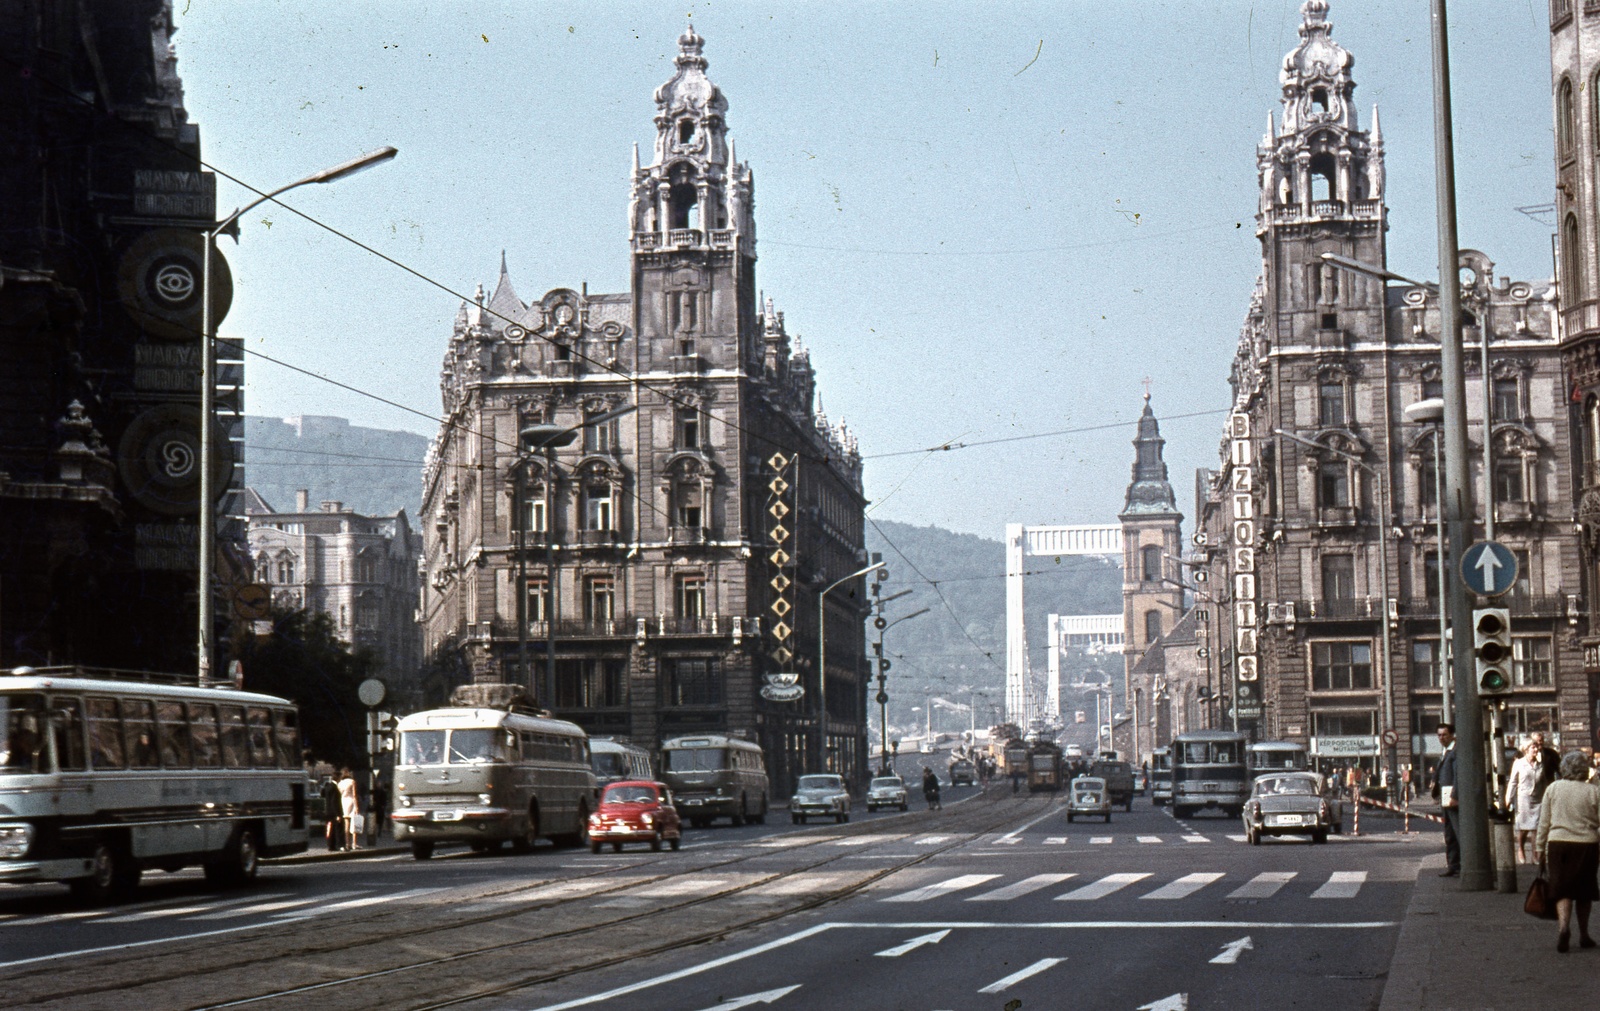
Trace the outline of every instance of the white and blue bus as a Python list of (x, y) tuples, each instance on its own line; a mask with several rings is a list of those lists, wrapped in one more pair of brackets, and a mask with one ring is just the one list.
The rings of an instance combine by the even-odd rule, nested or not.
[(0, 882), (63, 881), (81, 898), (101, 903), (130, 893), (146, 869), (176, 870), (199, 864), (214, 884), (243, 884), (255, 878), (260, 858), (303, 852), (308, 846), (306, 786), (296, 708), (283, 698), (231, 690), (155, 682), (176, 676), (76, 668), (20, 668), (0, 676)]

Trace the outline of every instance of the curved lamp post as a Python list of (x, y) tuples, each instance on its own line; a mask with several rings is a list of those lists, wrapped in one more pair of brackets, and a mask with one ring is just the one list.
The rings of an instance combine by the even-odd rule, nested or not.
[[(554, 496), (555, 449), (570, 445), (582, 429), (605, 423), (637, 410), (637, 405), (628, 405), (584, 420), (576, 426), (566, 426), (544, 423), (528, 425), (520, 429), (515, 492), (517, 502), (519, 591), (517, 597), (519, 674), (528, 678), (528, 688), (533, 689), (533, 680), (528, 667), (526, 549), (526, 454), (531, 450), (542, 451), (545, 459), (546, 496)], [(545, 536), (547, 580), (545, 593), (546, 667), (543, 688), (537, 694), (541, 707), (552, 711), (554, 707), (555, 669), (555, 619), (556, 587), (554, 510), (552, 500), (545, 513)]]
[(826, 633), (825, 608), (827, 595), (840, 585), (871, 572), (885, 568), (886, 563), (880, 561), (856, 571), (829, 584), (818, 594), (818, 612), (819, 616), (818, 679), (819, 716), (818, 720), (816, 772), (826, 772), (826, 746), (828, 716), (826, 706), (827, 695), (825, 658), (826, 654)]
[(212, 466), (214, 452), (212, 433), (214, 410), (215, 339), (211, 285), (216, 238), (220, 234), (235, 233), (238, 220), (254, 208), (288, 191), (307, 184), (333, 182), (394, 158), (398, 153), (396, 147), (385, 147), (312, 174), (269, 192), (240, 208), (205, 233), (202, 278), (200, 470), (198, 552), (198, 622), (197, 667), (198, 683), (203, 687), (211, 683), (213, 611), (212, 591), (216, 527)]
[(883, 774), (888, 775), (889, 757), (889, 744), (886, 711), (888, 699), (886, 689), (886, 671), (882, 665), (884, 636), (889, 629), (902, 622), (930, 612), (931, 608), (924, 608), (918, 611), (905, 615), (887, 623), (878, 632), (877, 648), (874, 656), (879, 660), (878, 689), (878, 700), (880, 707), (880, 724), (882, 747), (882, 762)]

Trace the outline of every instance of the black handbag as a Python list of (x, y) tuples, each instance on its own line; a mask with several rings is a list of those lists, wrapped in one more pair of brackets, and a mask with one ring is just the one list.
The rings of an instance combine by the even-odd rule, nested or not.
[(1541, 865), (1539, 874), (1530, 885), (1524, 902), (1524, 911), (1537, 918), (1547, 920), (1558, 920), (1556, 904), (1549, 896), (1549, 885), (1543, 873), (1545, 868)]

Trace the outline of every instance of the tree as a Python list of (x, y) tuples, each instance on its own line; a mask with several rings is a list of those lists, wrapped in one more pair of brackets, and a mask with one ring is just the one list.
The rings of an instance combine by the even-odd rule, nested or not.
[(299, 610), (290, 612), (274, 611), (272, 634), (244, 636), (237, 648), (237, 657), (243, 663), (245, 689), (293, 700), (299, 708), (302, 743), (314, 760), (360, 768), (366, 766), (366, 710), (357, 697), (358, 686), (376, 668), (373, 656), (366, 649), (353, 649), (337, 636), (329, 614)]

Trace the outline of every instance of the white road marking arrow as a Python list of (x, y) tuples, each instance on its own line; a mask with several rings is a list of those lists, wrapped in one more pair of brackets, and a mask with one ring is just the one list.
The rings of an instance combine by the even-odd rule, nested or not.
[(786, 987), (730, 999), (705, 1011), (734, 1011), (758, 1003), (770, 1004), (801, 987), (798, 985)]
[(1502, 563), (1493, 549), (1486, 546), (1480, 553), (1479, 558), (1475, 565), (1482, 575), (1483, 585), (1487, 588), (1493, 588), (1496, 584), (1495, 573), (1498, 568), (1502, 567)]
[(898, 957), (924, 945), (938, 943), (952, 931), (946, 929), (912, 938), (901, 944), (876, 953), (876, 957)]
[(1140, 1006), (1136, 1011), (1187, 1011), (1188, 1005), (1187, 994), (1178, 993), (1148, 1004)]
[(1252, 950), (1253, 946), (1251, 938), (1247, 936), (1224, 945), (1222, 951), (1216, 956), (1210, 960), (1210, 964), (1235, 964), (1243, 951)]

